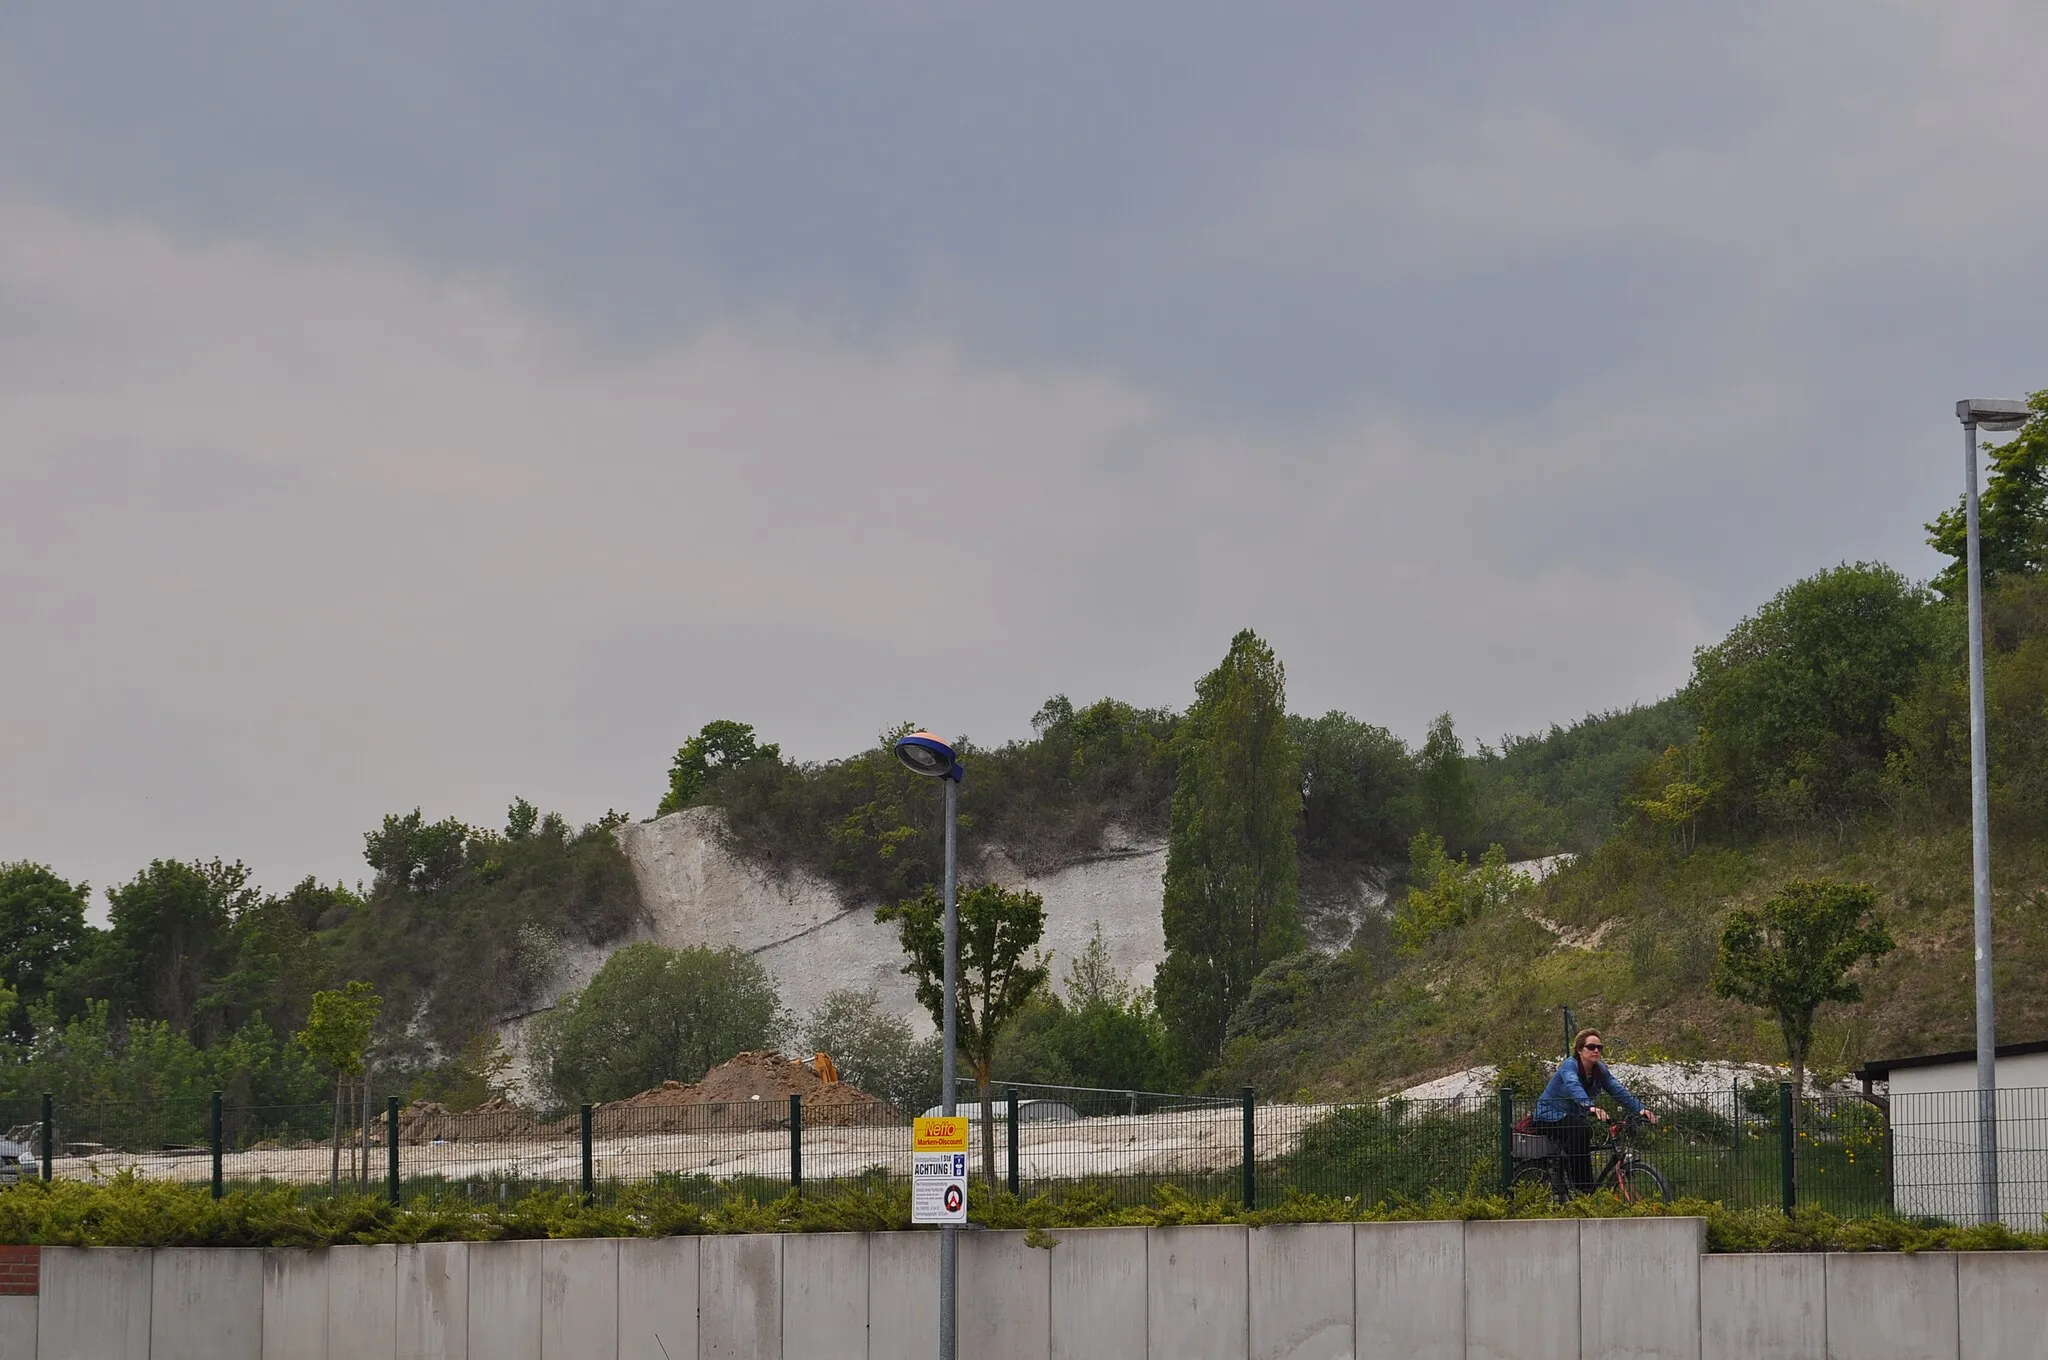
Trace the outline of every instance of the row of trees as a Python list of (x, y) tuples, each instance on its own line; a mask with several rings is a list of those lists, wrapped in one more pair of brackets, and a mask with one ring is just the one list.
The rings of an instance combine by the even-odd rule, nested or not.
[(382, 1007), (372, 1012), (379, 1081), (388, 1089), (431, 1095), (476, 1091), (485, 1054), (478, 1039), (549, 983), (565, 942), (616, 939), (642, 914), (631, 874), (609, 831), (622, 819), (613, 815), (579, 831), (519, 798), (500, 833), (410, 813), (390, 816), (365, 836), (365, 858), (375, 876), (368, 890), (304, 881), (282, 895), (260, 892), (239, 862), (159, 860), (106, 893), (107, 926), (88, 922), (89, 887), (29, 862), (0, 865), (0, 1022), (10, 1042), (0, 1046), (0, 1099), (61, 1090), (69, 1100), (198, 1101), (220, 1088), (234, 1105), (299, 1106), (333, 1097), (337, 1059), (319, 1037), (349, 987), (368, 988)]
[[(1420, 747), (1340, 711), (1311, 718), (1278, 710), (1289, 756), (1276, 767), (1291, 771), (1293, 824), (1302, 881), (1311, 886), (1399, 868), (1416, 831), (1428, 830), (1458, 856), (1500, 842), (1517, 857), (1591, 847), (1611, 832), (1636, 775), (1664, 749), (1693, 735), (1683, 706), (1669, 702), (1591, 718), (1574, 726), (1469, 749), (1447, 713), (1433, 721)], [(721, 719), (708, 724), (676, 753), (661, 811), (706, 804), (720, 808), (734, 848), (756, 862), (817, 872), (858, 900), (880, 904), (912, 895), (939, 876), (942, 834), (935, 802), (892, 757), (889, 744), (912, 723), (887, 729), (872, 748), (845, 759), (813, 765), (788, 761), (744, 724)], [(1203, 700), (1184, 714), (1106, 699), (1082, 708), (1056, 694), (1033, 716), (1033, 737), (987, 749), (962, 736), (956, 741), (974, 772), (961, 792), (961, 847), (969, 864), (991, 846), (1030, 872), (1064, 865), (1099, 851), (1108, 832), (1152, 838), (1169, 833), (1184, 760), (1205, 743)]]
[[(1953, 561), (1926, 587), (1879, 563), (1843, 564), (1790, 585), (1715, 645), (1700, 649), (1683, 700), (1698, 720), (1697, 740), (1675, 747), (1636, 800), (1647, 816), (1666, 825), (1736, 837), (1774, 830), (1828, 830), (1841, 835), (1870, 814), (1883, 812), (1930, 825), (1950, 821), (1967, 809), (1968, 785), (1963, 516), (1959, 506), (1929, 524), (1930, 543)], [(2048, 559), (2048, 392), (2032, 399), (2037, 414), (2010, 443), (1993, 448), (1981, 522), (1986, 604), (1986, 682), (1994, 815), (2004, 824), (2031, 834), (2048, 825)]]

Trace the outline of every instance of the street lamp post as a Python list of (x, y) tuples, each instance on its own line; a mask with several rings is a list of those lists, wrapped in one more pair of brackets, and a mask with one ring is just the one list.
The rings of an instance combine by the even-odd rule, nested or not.
[[(956, 1091), (958, 929), (956, 832), (958, 791), (965, 772), (953, 748), (931, 732), (917, 731), (898, 738), (893, 747), (899, 761), (915, 774), (943, 779), (945, 792), (943, 901), (944, 947), (942, 1019), (942, 1114), (949, 1118), (957, 1114)], [(957, 1344), (957, 1228), (949, 1223), (940, 1225), (940, 1283), (939, 1360), (955, 1360)]]
[(2034, 414), (2024, 401), (1969, 399), (1955, 404), (1965, 435), (1966, 498), (1965, 502), (1972, 799), (1972, 853), (1974, 904), (1976, 1064), (1978, 1098), (1979, 1222), (1990, 1223), (1999, 1217), (1996, 1109), (1996, 1025), (1992, 962), (1992, 913), (1988, 800), (1988, 769), (1984, 685), (1978, 478), (1978, 429), (2007, 430), (2021, 425)]

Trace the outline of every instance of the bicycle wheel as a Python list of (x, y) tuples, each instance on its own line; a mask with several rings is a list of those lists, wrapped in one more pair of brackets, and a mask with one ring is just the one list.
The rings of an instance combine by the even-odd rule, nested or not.
[(1543, 1161), (1532, 1161), (1519, 1164), (1511, 1179), (1509, 1187), (1510, 1197), (1524, 1186), (1538, 1186), (1547, 1192), (1555, 1202), (1563, 1203), (1565, 1196), (1562, 1192), (1561, 1179), (1552, 1165)]
[(1654, 1166), (1638, 1158), (1631, 1158), (1612, 1165), (1605, 1183), (1624, 1204), (1654, 1202), (1668, 1204), (1672, 1197), (1669, 1181)]

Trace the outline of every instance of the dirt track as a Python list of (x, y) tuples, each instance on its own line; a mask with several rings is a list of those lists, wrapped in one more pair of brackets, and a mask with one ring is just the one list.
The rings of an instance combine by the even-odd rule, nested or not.
[[(1025, 1125), (1020, 1131), (1019, 1170), (1025, 1179), (1101, 1177), (1228, 1170), (1241, 1164), (1242, 1112), (1233, 1105), (1198, 1110)], [(721, 1180), (747, 1176), (787, 1179), (790, 1148), (787, 1130), (660, 1133), (594, 1138), (595, 1173), (600, 1179), (644, 1180), (660, 1173), (705, 1175)], [(582, 1171), (576, 1134), (551, 1133), (535, 1138), (400, 1146), (401, 1178), (437, 1176), (449, 1179), (577, 1181)], [(806, 1127), (801, 1144), (805, 1179), (826, 1181), (880, 1169), (908, 1179), (912, 1153), (909, 1127)], [(125, 1169), (148, 1178), (204, 1183), (212, 1173), (207, 1155), (102, 1153), (93, 1157), (59, 1157), (53, 1174), (64, 1179), (104, 1180)], [(323, 1146), (228, 1153), (223, 1158), (223, 1175), (228, 1181), (325, 1182), (331, 1153)], [(1330, 1106), (1260, 1106), (1254, 1114), (1258, 1157), (1270, 1158), (1292, 1150), (1303, 1127), (1329, 1111)], [(372, 1146), (369, 1166), (371, 1184), (384, 1184), (388, 1152), (381, 1143)], [(1007, 1140), (1000, 1119), (995, 1130), (998, 1165), (1007, 1163)], [(343, 1149), (343, 1176), (348, 1176), (347, 1148)], [(981, 1151), (977, 1122), (973, 1153)]]

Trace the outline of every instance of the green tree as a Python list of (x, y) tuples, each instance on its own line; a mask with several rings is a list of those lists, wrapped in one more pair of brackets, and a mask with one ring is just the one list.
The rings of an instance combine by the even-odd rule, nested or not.
[(1067, 1074), (1067, 1084), (1104, 1089), (1162, 1092), (1178, 1086), (1170, 1038), (1147, 989), (1135, 988), (1114, 966), (1098, 927), (1091, 941), (1069, 965), (1063, 980), (1066, 1021), (1054, 1036), (1053, 1054)]
[[(331, 1146), (330, 1191), (339, 1188), (341, 1132), (349, 1085), (358, 1082), (363, 1093), (364, 1125), (367, 1139), (368, 1065), (372, 1034), (383, 1002), (370, 983), (353, 979), (343, 989), (315, 992), (305, 1027), (294, 1038), (312, 1056), (329, 1067), (334, 1076), (333, 1138)], [(367, 1157), (357, 1170), (356, 1179), (362, 1181)]]
[[(2037, 574), (2048, 568), (2048, 391), (2033, 393), (2029, 403), (2037, 413), (2006, 445), (1988, 445), (1992, 467), (1980, 497), (1979, 518), (1980, 569), (1986, 587), (2003, 575)], [(1966, 509), (1959, 496), (1957, 505), (1942, 512), (1928, 527), (1930, 545), (1952, 560), (1931, 583), (1946, 597), (1957, 600), (1966, 595)]]
[(729, 720), (713, 720), (677, 750), (670, 769), (668, 788), (659, 802), (656, 815), (665, 815), (695, 804), (722, 774), (758, 761), (776, 762), (780, 759), (779, 745), (758, 743), (753, 726)]
[(1417, 952), (1442, 933), (1496, 911), (1534, 886), (1532, 877), (1509, 868), (1503, 846), (1489, 846), (1476, 867), (1468, 864), (1463, 856), (1453, 859), (1447, 855), (1443, 840), (1426, 831), (1418, 831), (1410, 845), (1410, 888), (1394, 915), (1393, 930), (1397, 944), (1407, 953)]
[(1390, 731), (1333, 711), (1315, 719), (1290, 717), (1288, 727), (1301, 759), (1302, 816), (1299, 849), (1319, 862), (1334, 864), (1383, 864), (1397, 857), (1415, 829), (1417, 764), (1404, 742)]
[(218, 982), (232, 971), (234, 952), (233, 927), (237, 918), (261, 902), (261, 894), (249, 885), (247, 868), (238, 862), (229, 864), (217, 859), (206, 863), (157, 860), (126, 885), (109, 891), (110, 929), (100, 943), (101, 995), (114, 1000), (117, 1017), (140, 1017), (165, 1021), (205, 1047), (228, 1021), (228, 998), (219, 993)]
[(1686, 701), (1700, 720), (1700, 783), (1716, 790), (1729, 820), (1740, 826), (1831, 822), (1838, 828), (1877, 802), (1893, 740), (1887, 723), (1897, 701), (1911, 686), (1936, 637), (1928, 593), (1883, 564), (1857, 563), (1828, 570), (1789, 586), (1718, 644), (1697, 650)]
[(888, 1101), (898, 1112), (914, 1116), (935, 1103), (940, 1094), (941, 1054), (937, 1036), (918, 1041), (906, 1019), (887, 1010), (875, 988), (834, 990), (802, 1026), (804, 1049), (829, 1055), (843, 1082)]
[[(2003, 834), (2018, 832), (2037, 835), (2048, 828), (2048, 631), (2048, 576), (2009, 574), (1987, 589), (1984, 602), (1986, 730), (1992, 822)], [(1895, 742), (1885, 780), (1888, 797), (1902, 813), (1925, 815), (1937, 824), (1965, 819), (1969, 810), (1969, 721), (1965, 619), (1961, 607), (1951, 604), (1940, 610), (1939, 642), (1934, 655), (1923, 665), (1913, 687), (1892, 712), (1888, 727)]]
[(1005, 1080), (1137, 1092), (1177, 1090), (1179, 1079), (1171, 1043), (1148, 990), (1135, 987), (1114, 966), (1098, 926), (1093, 939), (1068, 966), (1059, 989), (1042, 987), (1021, 1011), (998, 1045), (995, 1066)]
[(315, 933), (321, 922), (359, 902), (345, 887), (325, 888), (309, 877), (283, 897), (269, 896), (239, 909), (229, 927), (228, 948), (207, 991), (228, 1027), (238, 1027), (261, 1015), (279, 1035), (289, 1034), (303, 1024), (309, 1013), (313, 994), (326, 980), (327, 960)]
[(540, 977), (531, 945), (544, 935), (566, 946), (600, 946), (618, 940), (645, 918), (631, 870), (612, 830), (593, 824), (572, 832), (558, 813), (541, 815), (530, 833), (516, 839), (469, 828), (453, 818), (430, 824), (418, 812), (390, 818), (366, 837), (366, 856), (379, 870), (366, 901), (349, 894), (304, 903), (319, 922), (321, 952), (350, 960), (351, 969), (375, 982), (394, 1013), (418, 1020), (385, 1037), (385, 1060), (417, 1068), (445, 1060), (507, 1013), (534, 1009)]
[(1432, 721), (1419, 757), (1418, 793), (1422, 823), (1455, 851), (1467, 849), (1478, 832), (1479, 816), (1476, 784), (1470, 762), (1455, 728), (1451, 714), (1445, 712)]
[(541, 816), (537, 807), (522, 796), (516, 798), (508, 808), (505, 838), (510, 841), (522, 841), (533, 835)]
[(770, 976), (757, 960), (736, 950), (698, 947), (674, 950), (651, 943), (635, 943), (614, 952), (583, 990), (569, 995), (531, 1024), (530, 1040), (542, 1092), (556, 1108), (623, 1098), (670, 1080), (693, 1082), (738, 1052), (771, 1048), (782, 1028), (782, 1011)]
[(365, 858), (377, 873), (377, 886), (389, 885), (398, 889), (427, 896), (452, 886), (464, 866), (469, 842), (475, 834), (469, 826), (452, 817), (426, 824), (421, 809), (417, 808), (405, 815), (387, 814), (378, 830), (365, 834)]
[[(985, 1175), (994, 1179), (990, 1085), (995, 1051), (1000, 1034), (1047, 978), (1048, 970), (1036, 952), (1044, 930), (1043, 898), (1028, 890), (1009, 890), (990, 882), (959, 895), (957, 1041), (975, 1076), (982, 1108)], [(901, 972), (915, 980), (917, 996), (943, 1033), (944, 917), (939, 893), (928, 887), (920, 896), (876, 911), (877, 921), (896, 924), (906, 962)]]
[(1682, 852), (1689, 853), (1696, 847), (1698, 818), (1711, 802), (1711, 790), (1694, 779), (1690, 752), (1673, 746), (1642, 774), (1649, 791), (1629, 801), (1656, 825), (1671, 831)]
[(1890, 931), (1876, 913), (1876, 894), (1870, 886), (1825, 880), (1793, 880), (1759, 909), (1738, 909), (1724, 927), (1712, 985), (1716, 994), (1765, 1010), (1776, 1018), (1786, 1049), (1794, 1089), (1804, 1101), (1806, 1062), (1811, 1048), (1815, 1013), (1822, 1004), (1861, 1001), (1861, 986), (1848, 975), (1863, 961), (1882, 957), (1895, 947)]
[(1208, 1068), (1218, 1054), (1229, 1018), (1265, 964), (1300, 947), (1295, 834), (1301, 811), (1300, 759), (1286, 728), (1284, 669), (1268, 646), (1248, 629), (1237, 634), (1223, 663), (1198, 683), (1196, 701), (1182, 723), (1178, 773), (1171, 806), (1162, 916), (1167, 955), (1156, 972), (1155, 999), (1192, 1072)]
[(24, 861), (0, 865), (0, 984), (14, 999), (0, 1015), (0, 1028), (22, 1042), (33, 1036), (33, 1024), (28, 1009), (47, 999), (60, 976), (79, 961), (89, 940), (85, 914), (89, 886), (84, 883), (72, 884), (45, 867)]

